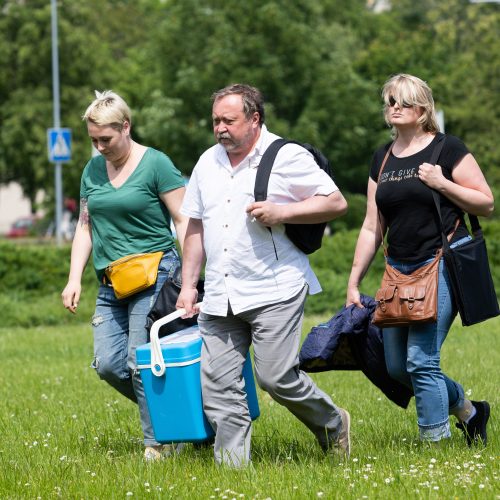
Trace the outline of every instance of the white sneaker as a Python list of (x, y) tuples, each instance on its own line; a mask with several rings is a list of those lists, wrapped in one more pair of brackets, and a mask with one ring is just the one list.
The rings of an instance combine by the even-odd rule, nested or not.
[(322, 445), (323, 450), (327, 453), (334, 455), (340, 459), (345, 460), (349, 459), (350, 455), (351, 442), (350, 439), (350, 415), (344, 408), (339, 408), (339, 412), (342, 420), (342, 427), (335, 441), (330, 441), (326, 446)]
[(161, 460), (162, 456), (160, 449), (162, 447), (158, 446), (146, 446), (144, 452), (144, 458), (147, 462), (151, 462)]
[(343, 425), (338, 437), (337, 441), (334, 443), (334, 447), (338, 450), (339, 454), (344, 456), (348, 460), (350, 456), (350, 449), (351, 445), (350, 438), (350, 415), (345, 409), (339, 408), (340, 413), (342, 418), (342, 423)]
[(146, 446), (144, 453), (144, 459), (149, 462), (161, 460), (162, 458), (166, 458), (175, 454), (179, 454), (185, 446), (185, 443), (173, 443), (169, 444), (160, 445), (152, 446)]

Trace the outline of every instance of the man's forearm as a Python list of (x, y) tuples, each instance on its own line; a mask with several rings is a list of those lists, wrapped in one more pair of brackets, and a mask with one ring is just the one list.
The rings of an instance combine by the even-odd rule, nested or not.
[(184, 243), (182, 263), (182, 285), (190, 288), (196, 288), (205, 256), (203, 244), (203, 228), (202, 221), (198, 219), (189, 219), (185, 236)]
[(304, 223), (312, 223), (327, 222), (345, 214), (347, 210), (347, 203), (340, 191), (336, 191), (327, 196), (314, 196), (303, 201), (283, 206), (284, 210), (283, 219), (283, 223), (295, 223), (299, 224)]

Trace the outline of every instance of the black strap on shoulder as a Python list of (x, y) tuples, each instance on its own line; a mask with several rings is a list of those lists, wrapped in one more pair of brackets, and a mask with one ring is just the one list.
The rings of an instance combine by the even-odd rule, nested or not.
[(438, 142), (434, 148), (433, 152), (430, 159), (430, 163), (434, 165), (436, 165), (438, 161), (444, 145), (446, 138), (446, 137), (443, 133), (443, 135), (438, 141)]
[(288, 143), (301, 144), (299, 142), (281, 138), (275, 140), (266, 150), (263, 155), (259, 165), (257, 171), (254, 189), (254, 195), (255, 201), (265, 201), (267, 198), (267, 193), (270, 174), (277, 154), (281, 147)]
[[(440, 225), (442, 234), (443, 244), (446, 250), (448, 247), (448, 241), (444, 230), (442, 217), (440, 205), (440, 195), (435, 190), (431, 188), (431, 192), (433, 197), (434, 203), (436, 207), (440, 222)], [(445, 134), (440, 140), (439, 140), (434, 149), (429, 162), (433, 165), (436, 165), (444, 145), (446, 138)]]
[[(265, 201), (267, 198), (268, 185), (271, 172), (276, 157), (278, 152), (284, 144), (292, 143), (301, 144), (295, 141), (279, 138), (274, 141), (265, 151), (258, 166), (257, 171), (254, 189), (254, 195), (255, 201)], [(276, 260), (278, 260), (277, 250), (275, 245), (271, 227), (267, 227), (272, 239)]]
[[(446, 250), (449, 248), (449, 244), (447, 236), (444, 230), (441, 211), (440, 204), (440, 195), (433, 189), (431, 189), (432, 194), (437, 211), (440, 220), (441, 226), (442, 238), (444, 247)], [(474, 236), (478, 237), (482, 236), (482, 230), (477, 216), (467, 213), (471, 226), (471, 230)], [(430, 162), (431, 164), (436, 165), (438, 161), (440, 155), (445, 142), (446, 137), (444, 134), (442, 138), (435, 147)]]

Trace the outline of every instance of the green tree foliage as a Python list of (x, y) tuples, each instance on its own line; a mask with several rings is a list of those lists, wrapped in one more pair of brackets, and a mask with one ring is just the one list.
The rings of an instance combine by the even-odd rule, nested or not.
[(154, 57), (152, 71), (158, 71), (157, 87), (152, 89), (150, 102), (141, 110), (139, 132), (159, 147), (164, 146), (184, 172), (189, 173), (201, 152), (213, 142), (210, 124), (210, 93), (232, 82), (247, 82), (260, 88), (266, 96), (269, 127), (278, 133), (317, 145), (331, 158), (339, 181), (345, 188), (359, 189), (359, 167), (366, 171), (366, 162), (379, 139), (377, 135), (379, 105), (371, 96), (376, 93), (376, 87), (355, 72), (354, 65), (359, 43), (351, 25), (361, 17), (369, 15), (360, 1), (298, 2), (276, 1), (233, 2), (187, 0), (183, 2), (166, 2), (161, 10), (160, 23), (151, 40)]
[[(391, 9), (378, 15), (367, 9), (365, 0), (255, 0), (244, 2), (233, 0), (116, 0), (58, 1), (62, 125), (73, 129), (73, 158), (63, 169), (64, 193), (78, 198), (80, 173), (90, 154), (90, 145), (81, 116), (93, 96), (93, 90), (113, 89), (124, 96), (133, 109), (133, 135), (139, 141), (165, 151), (185, 174), (189, 174), (201, 152), (212, 144), (210, 93), (236, 80), (261, 87), (267, 102), (267, 122), (270, 129), (282, 135), (315, 144), (329, 156), (333, 164), (337, 182), (344, 191), (364, 194), (370, 157), (377, 146), (391, 138), (382, 118), (381, 85), (390, 75), (400, 72), (413, 73), (428, 81), (434, 91), (437, 105), (445, 112), (446, 131), (462, 138), (477, 158), (491, 185), (500, 185), (500, 148), (495, 136), (499, 127), (500, 5), (471, 3), (466, 0), (391, 0)], [(18, 180), (31, 201), (40, 187), (53, 196), (53, 166), (47, 161), (46, 128), (52, 127), (52, 90), (49, 0), (4, 0), (0, 16), (0, 184)]]
[(454, 57), (449, 60), (448, 71), (444, 73), (437, 73), (434, 78), (438, 98), (442, 103), (449, 132), (462, 138), (478, 160), (491, 186), (500, 196), (500, 149), (498, 145), (498, 135), (500, 119), (500, 5), (470, 4), (461, 12), (457, 7), (452, 17), (446, 17), (443, 5), (440, 12), (441, 17), (437, 25), (440, 37), (444, 39)]
[(1, 47), (0, 53), (2, 68), (0, 79), (0, 114), (2, 126), (0, 130), (1, 159), (0, 168), (2, 184), (15, 180), (21, 183), (24, 193), (33, 202), (38, 188), (46, 175), (41, 164), (39, 143), (46, 143), (45, 132), (51, 112), (50, 99), (50, 77), (45, 68), (50, 68), (50, 4), (39, 2), (37, 8), (29, 11), (17, 2), (8, 2), (4, 4), (0, 19)]
[[(51, 6), (49, 0), (32, 0), (25, 2), (12, 0), (4, 2), (0, 15), (0, 120), (0, 184), (16, 181), (20, 183), (34, 210), (34, 200), (39, 189), (44, 189), (51, 200), (53, 196), (53, 165), (48, 162), (46, 129), (53, 126), (51, 43)], [(63, 167), (64, 192), (69, 196), (78, 197), (81, 172), (91, 150), (81, 116), (93, 96), (93, 89), (103, 89), (131, 79), (139, 81), (135, 58), (128, 58), (128, 45), (136, 46), (143, 37), (142, 7), (140, 2), (90, 0), (86, 2), (59, 2), (58, 11), (61, 125), (73, 129), (72, 161)], [(131, 18), (138, 20), (129, 24)], [(123, 26), (131, 26), (124, 31)]]
[(500, 7), (496, 4), (475, 4), (465, 0), (392, 0), (392, 9), (373, 18), (368, 31), (359, 33), (366, 42), (364, 54), (359, 60), (357, 68), (364, 77), (381, 85), (389, 75), (401, 72), (414, 74), (426, 80), (433, 89), (436, 106), (444, 112), (446, 132), (458, 136), (465, 142), (480, 164), (491, 186), (499, 194), (498, 188), (500, 177), (500, 150), (497, 137), (500, 121)]

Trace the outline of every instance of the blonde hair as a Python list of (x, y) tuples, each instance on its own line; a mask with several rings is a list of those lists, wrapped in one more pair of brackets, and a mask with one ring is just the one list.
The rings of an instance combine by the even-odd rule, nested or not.
[(128, 122), (131, 126), (131, 114), (130, 109), (125, 101), (117, 94), (111, 90), (107, 90), (100, 92), (95, 90), (96, 99), (89, 105), (82, 118), (83, 120), (94, 123), (100, 126), (109, 126), (121, 132), (124, 122)]
[[(388, 117), (389, 103), (391, 96), (400, 106), (407, 105), (418, 107), (422, 109), (422, 115), (418, 118), (417, 122), (422, 128), (423, 132), (435, 133), (439, 132), (439, 126), (437, 121), (432, 91), (426, 82), (417, 77), (407, 74), (397, 74), (385, 82), (382, 91), (382, 97), (384, 101), (384, 115), (386, 123), (391, 126)], [(393, 136), (397, 138), (397, 129), (392, 125)]]

